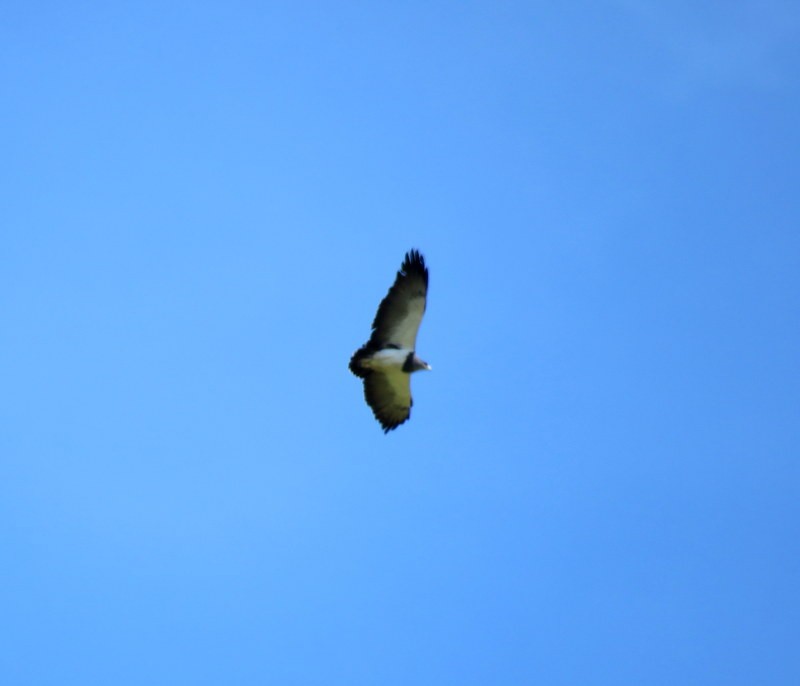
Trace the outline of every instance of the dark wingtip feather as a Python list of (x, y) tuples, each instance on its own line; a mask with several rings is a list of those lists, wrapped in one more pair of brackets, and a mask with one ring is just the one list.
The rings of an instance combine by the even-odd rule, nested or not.
[(416, 249), (411, 249), (406, 254), (399, 273), (406, 275), (418, 275), (422, 277), (426, 285), (428, 284), (428, 272), (424, 258), (420, 252)]
[(393, 422), (385, 420), (375, 415), (381, 425), (384, 434), (388, 434), (389, 432), (394, 430), (407, 421), (410, 417), (407, 417), (400, 421)]

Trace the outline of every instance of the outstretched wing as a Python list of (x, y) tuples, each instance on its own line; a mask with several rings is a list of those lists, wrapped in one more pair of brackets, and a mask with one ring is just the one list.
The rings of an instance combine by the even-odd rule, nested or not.
[(410, 390), (410, 374), (403, 372), (398, 368), (389, 368), (384, 371), (371, 370), (364, 379), (364, 392), (366, 401), (372, 410), (375, 417), (381, 425), (385, 433), (394, 429), (409, 418), (411, 407), (413, 403)]
[(415, 349), (417, 333), (425, 310), (428, 284), (428, 272), (422, 255), (416, 250), (411, 250), (406, 255), (394, 283), (380, 304), (373, 323), (373, 331), (368, 345), (374, 349), (381, 349), (388, 346), (395, 346), (410, 350)]

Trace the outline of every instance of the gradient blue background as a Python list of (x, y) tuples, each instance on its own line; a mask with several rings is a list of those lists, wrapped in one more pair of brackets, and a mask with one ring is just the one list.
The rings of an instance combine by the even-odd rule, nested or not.
[[(492, 2), (5, 2), (0, 23), (1, 76), (0, 255), (0, 681), (5, 684), (556, 684), (800, 684), (800, 466), (800, 7), (791, 1)], [(347, 367), (408, 248), (420, 247), (430, 264), (432, 289), (417, 348), (435, 371), (415, 376), (413, 419), (384, 437)]]

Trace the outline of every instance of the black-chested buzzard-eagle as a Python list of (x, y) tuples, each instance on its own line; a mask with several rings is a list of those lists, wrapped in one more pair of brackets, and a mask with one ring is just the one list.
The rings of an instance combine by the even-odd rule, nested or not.
[(410, 389), (410, 376), (413, 372), (432, 368), (415, 354), (415, 346), (418, 330), (425, 310), (428, 284), (428, 272), (422, 255), (416, 250), (411, 250), (406, 255), (394, 283), (378, 308), (372, 327), (371, 337), (367, 343), (354, 353), (348, 365), (352, 373), (363, 379), (365, 399), (386, 434), (408, 419), (413, 402)]

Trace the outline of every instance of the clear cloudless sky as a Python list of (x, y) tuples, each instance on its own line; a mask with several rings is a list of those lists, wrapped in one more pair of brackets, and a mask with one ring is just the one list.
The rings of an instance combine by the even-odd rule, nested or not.
[[(0, 680), (7, 685), (343, 684), (352, 685), (799, 684), (800, 665), (800, 5), (782, 0), (605, 0), (597, 1), (232, 2), (4, 2), (0, 20)], [(422, 250), (431, 269), (429, 300), (417, 347), (434, 371), (415, 374), (413, 418), (388, 436), (376, 424), (347, 365), (409, 248)]]

